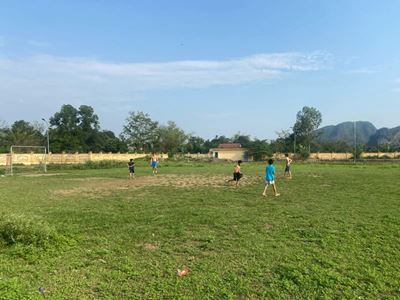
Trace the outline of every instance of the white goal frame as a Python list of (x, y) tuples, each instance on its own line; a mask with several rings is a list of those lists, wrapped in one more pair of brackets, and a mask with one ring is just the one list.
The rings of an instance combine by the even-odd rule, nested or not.
[(38, 149), (39, 151), (38, 155), (42, 154), (42, 158), (38, 164), (39, 166), (43, 165), (44, 174), (45, 173), (47, 173), (47, 169), (48, 157), (47, 148), (44, 146), (35, 146), (15, 145), (10, 146), (10, 150), (8, 158), (6, 162), (6, 168), (9, 172), (9, 175), (14, 175), (14, 166), (13, 168), (14, 162), (14, 157), (15, 153), (14, 150), (17, 149)]

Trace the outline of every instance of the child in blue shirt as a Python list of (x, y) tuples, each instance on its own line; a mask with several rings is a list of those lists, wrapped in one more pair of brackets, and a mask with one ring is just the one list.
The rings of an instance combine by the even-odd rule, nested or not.
[(262, 195), (265, 197), (266, 197), (266, 193), (269, 185), (272, 185), (274, 193), (274, 195), (277, 197), (281, 195), (278, 192), (277, 194), (277, 190), (275, 182), (275, 168), (273, 164), (273, 160), (269, 158), (268, 165), (266, 168), (265, 182), (265, 186), (264, 191)]

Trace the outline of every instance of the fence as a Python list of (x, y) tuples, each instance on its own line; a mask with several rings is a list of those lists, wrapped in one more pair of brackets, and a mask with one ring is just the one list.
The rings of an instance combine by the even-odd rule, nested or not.
[[(107, 160), (112, 161), (129, 161), (130, 158), (134, 159), (143, 158), (150, 155), (148, 154), (142, 154), (134, 153), (136, 154), (124, 153), (64, 153), (56, 154), (50, 153), (47, 158), (47, 163), (52, 164), (81, 164), (85, 163), (89, 161), (103, 161)], [(31, 153), (25, 154), (27, 153), (20, 154), (15, 152), (12, 156), (12, 160), (13, 164), (34, 165), (38, 164), (43, 163), (43, 154)], [(11, 158), (11, 154), (0, 154), (0, 165), (5, 166), (9, 162)], [(160, 157), (162, 159), (168, 158), (168, 154), (161, 154)]]
[[(47, 162), (50, 164), (81, 164), (90, 161), (102, 161), (106, 160), (119, 161), (127, 161), (132, 158), (133, 159), (143, 158), (150, 155), (148, 154), (142, 154), (136, 153), (132, 154), (126, 153), (63, 153), (57, 154), (49, 153)], [(12, 160), (13, 164), (34, 165), (39, 164), (43, 162), (43, 154), (31, 153), (26, 154), (26, 153), (21, 154), (13, 153)], [(310, 159), (317, 160), (347, 160), (352, 158), (353, 154), (351, 153), (310, 153)], [(362, 153), (361, 158), (368, 159), (381, 158), (396, 159), (400, 159), (400, 152), (385, 153), (381, 152), (374, 153)], [(208, 154), (202, 154), (184, 154), (184, 157), (188, 157), (196, 159), (206, 159), (213, 158)], [(0, 166), (4, 166), (11, 161), (10, 154), (0, 154)], [(284, 154), (278, 153), (274, 154), (274, 159), (284, 159)], [(168, 154), (162, 154), (159, 158), (164, 159), (168, 158)]]

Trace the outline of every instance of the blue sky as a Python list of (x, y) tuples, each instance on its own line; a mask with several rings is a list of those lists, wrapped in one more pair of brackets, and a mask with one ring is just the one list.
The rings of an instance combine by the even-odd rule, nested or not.
[(50, 117), (66, 102), (77, 107), (82, 104), (92, 105), (100, 118), (102, 128), (120, 132), (129, 111), (141, 110), (147, 112), (156, 120), (163, 122), (173, 120), (186, 131), (208, 138), (217, 134), (230, 136), (239, 132), (262, 138), (276, 138), (276, 132), (293, 126), (297, 112), (305, 105), (317, 107), (323, 114), (323, 126), (350, 120), (369, 120), (379, 127), (392, 127), (400, 125), (400, 32), (400, 1), (306, 1), (186, 1), (55, 1), (13, 1), (1, 0), (0, 8), (0, 119), (10, 124), (19, 119), (34, 121)]

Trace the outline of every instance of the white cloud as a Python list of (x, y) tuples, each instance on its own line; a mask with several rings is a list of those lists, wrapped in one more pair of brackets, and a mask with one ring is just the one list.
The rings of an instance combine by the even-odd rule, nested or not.
[(368, 75), (375, 74), (378, 72), (375, 70), (366, 68), (362, 68), (360, 69), (355, 69), (346, 71), (346, 73), (350, 74), (361, 75)]
[(197, 88), (205, 88), (217, 85), (232, 85), (256, 82), (268, 82), (273, 79), (280, 78), (286, 74), (294, 72), (312, 72), (325, 68), (330, 58), (327, 54), (317, 52), (313, 53), (290, 53), (260, 54), (229, 60), (189, 60), (165, 62), (133, 63), (118, 63), (104, 62), (97, 59), (60, 57), (44, 55), (21, 59), (5, 59), (0, 57), (0, 98), (0, 102), (6, 98), (11, 100), (20, 99), (31, 102), (49, 99), (59, 99), (59, 101), (70, 101), (74, 99), (78, 102), (95, 100), (103, 101), (117, 99), (130, 99), (132, 95), (140, 91), (162, 89)]

